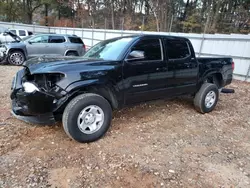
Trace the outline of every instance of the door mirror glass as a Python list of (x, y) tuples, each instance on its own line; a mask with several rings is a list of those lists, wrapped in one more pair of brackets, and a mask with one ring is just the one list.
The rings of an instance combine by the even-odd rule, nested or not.
[(144, 59), (145, 57), (144, 51), (138, 50), (132, 50), (134, 51), (130, 52), (130, 54), (129, 54), (127, 59), (129, 60), (140, 59)]

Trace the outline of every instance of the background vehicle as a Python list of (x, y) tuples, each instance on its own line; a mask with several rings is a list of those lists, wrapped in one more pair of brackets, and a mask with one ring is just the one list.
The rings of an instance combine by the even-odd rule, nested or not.
[(85, 46), (82, 40), (78, 37), (74, 35), (51, 34), (39, 34), (30, 37), (24, 38), (23, 43), (26, 44), (27, 52), (28, 52), (28, 56), (31, 57), (43, 55), (67, 56), (82, 56), (85, 52)]
[(72, 138), (80, 142), (90, 142), (98, 139), (105, 134), (110, 125), (112, 117), (112, 109), (122, 108), (124, 106), (155, 99), (173, 97), (187, 94), (195, 96), (194, 101), (195, 108), (202, 113), (207, 113), (212, 111), (215, 107), (217, 103), (219, 95), (219, 89), (231, 83), (234, 65), (232, 58), (227, 57), (223, 58), (196, 58), (191, 42), (187, 39), (178, 37), (155, 35), (139, 35), (112, 39), (101, 42), (93, 47), (81, 58), (55, 58), (31, 59), (24, 64), (25, 68), (19, 71), (13, 81), (11, 98), (13, 103), (13, 113), (20, 119), (31, 122), (50, 123), (62, 118), (64, 131)]
[(22, 29), (11, 29), (8, 31), (10, 31), (15, 34), (21, 38), (27, 37), (28, 36), (33, 35), (33, 32)]
[[(0, 61), (3, 65), (3, 63), (9, 63), (15, 65), (22, 65), (24, 62), (26, 60), (33, 57), (46, 55), (57, 56), (82, 56), (85, 52), (85, 46), (82, 40), (78, 37), (74, 35), (47, 34), (43, 34), (33, 35), (27, 36), (22, 39), (16, 35), (12, 32), (3, 28), (1, 32), (3, 36), (8, 36), (12, 38), (12, 42), (8, 42), (2, 43), (0, 51), (1, 51), (0, 56)], [(1, 42), (1, 37), (0, 40)]]
[[(27, 54), (26, 45), (20, 41), (23, 40), (18, 36), (11, 32), (5, 28), (4, 27), (0, 27), (0, 64), (4, 64), (8, 62), (12, 64), (19, 65), (20, 65), (25, 61), (27, 57)], [(8, 37), (12, 38), (12, 42), (3, 42), (1, 36), (5, 37), (9, 36)]]
[[(12, 34), (17, 36), (22, 39), (23, 38), (28, 36), (33, 35), (33, 33), (29, 31), (21, 29), (12, 29), (8, 30), (7, 28), (0, 27), (3, 29), (0, 29), (2, 32), (0, 32), (0, 40), (2, 43), (15, 42), (15, 39), (8, 33), (9, 32), (13, 33)], [(9, 31), (7, 32), (5, 32), (3, 31)]]

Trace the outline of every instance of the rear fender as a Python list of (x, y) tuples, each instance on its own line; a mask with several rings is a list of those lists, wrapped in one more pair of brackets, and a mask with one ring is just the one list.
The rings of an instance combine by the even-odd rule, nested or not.
[(217, 82), (215, 83), (218, 87), (222, 87), (224, 85), (224, 81), (223, 76), (221, 73), (222, 72), (216, 71), (212, 71), (208, 72), (202, 76), (202, 79), (200, 81), (200, 85), (202, 85), (208, 78), (212, 78), (214, 82)]

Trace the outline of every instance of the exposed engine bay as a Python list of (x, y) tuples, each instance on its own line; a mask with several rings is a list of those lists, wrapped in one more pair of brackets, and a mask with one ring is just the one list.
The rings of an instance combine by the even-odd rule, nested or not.
[(63, 78), (64, 78), (64, 74), (58, 73), (53, 73), (39, 74), (35, 74), (31, 75), (26, 67), (26, 73), (25, 75), (22, 79), (22, 83), (28, 82), (34, 84), (40, 90), (38, 91), (44, 92), (51, 95), (57, 99), (60, 99), (66, 93), (61, 91), (63, 90), (58, 86), (55, 84), (59, 81)]

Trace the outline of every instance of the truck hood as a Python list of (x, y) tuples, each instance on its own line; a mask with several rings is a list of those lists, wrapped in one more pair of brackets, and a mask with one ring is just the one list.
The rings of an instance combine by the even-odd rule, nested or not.
[(72, 70), (78, 70), (89, 65), (89, 66), (98, 65), (99, 63), (108, 62), (100, 59), (86, 59), (82, 57), (64, 56), (41, 56), (39, 57), (31, 58), (24, 63), (23, 66), (28, 68), (31, 74), (43, 73), (47, 73), (60, 72), (64, 73), (68, 72)]

